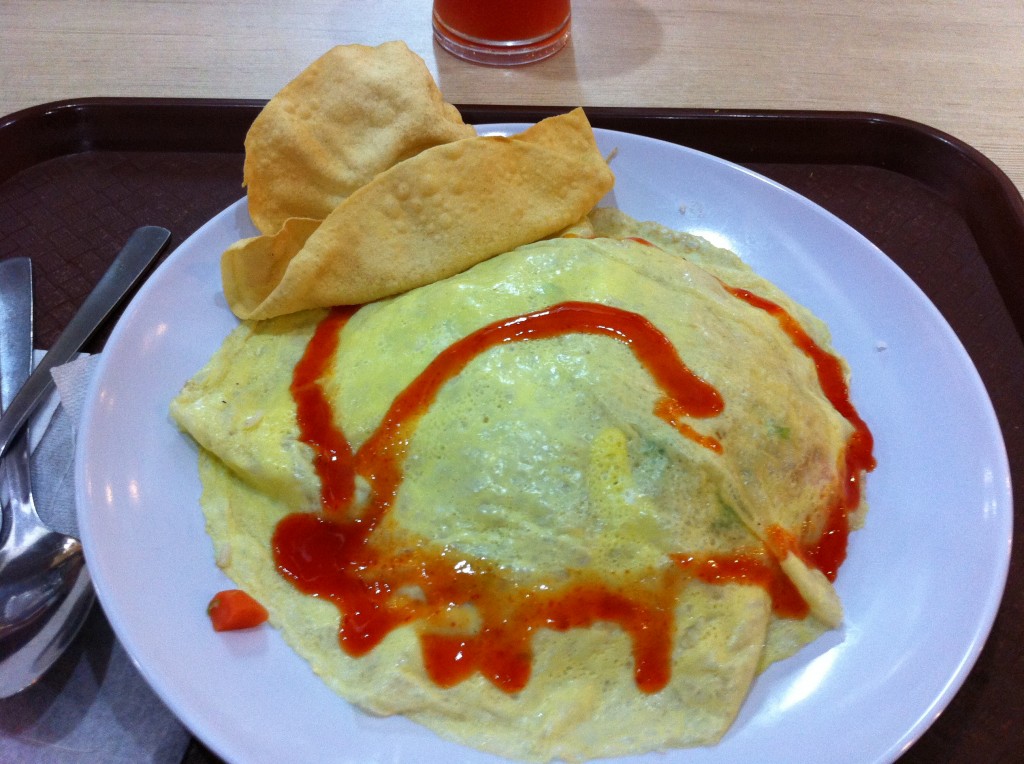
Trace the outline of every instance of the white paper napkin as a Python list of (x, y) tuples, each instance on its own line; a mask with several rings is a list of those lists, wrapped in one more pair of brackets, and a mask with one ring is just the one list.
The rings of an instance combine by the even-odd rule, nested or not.
[[(43, 762), (58, 764), (106, 762), (113, 764), (181, 764), (191, 736), (151, 690), (117, 640), (98, 602), (75, 642), (66, 653), (36, 685), (9, 699), (0, 699), (0, 762), (15, 764)], [(74, 441), (85, 393), (99, 356), (84, 356), (51, 371), (58, 389), (30, 421), (33, 493), (40, 517), (58, 531), (78, 536), (74, 497)]]

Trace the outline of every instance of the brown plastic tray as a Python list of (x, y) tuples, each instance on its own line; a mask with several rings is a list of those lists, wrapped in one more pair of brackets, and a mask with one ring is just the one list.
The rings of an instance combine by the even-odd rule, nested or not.
[[(972, 147), (926, 126), (886, 115), (850, 113), (588, 108), (594, 126), (639, 133), (698, 149), (744, 165), (801, 193), (843, 219), (876, 244), (914, 279), (949, 321), (976, 364), (995, 405), (1009, 452), (1017, 520), (1024, 506), (1024, 201), (1003, 173)], [(0, 119), (0, 258), (30, 255), (36, 270), (37, 344), (44, 348), (54, 340), (132, 230), (142, 224), (164, 225), (173, 232), (172, 250), (212, 216), (242, 196), (243, 136), (264, 102), (231, 100), (82, 99), (31, 108)], [(1014, 554), (1003, 603), (986, 646), (958, 694), (934, 724), (901, 758), (901, 762), (1015, 762), (1024, 748), (1024, 585), (1020, 556)], [(465, 120), (475, 123), (535, 120), (566, 109), (462, 105)], [(190, 763), (216, 760), (196, 741), (185, 756)]]

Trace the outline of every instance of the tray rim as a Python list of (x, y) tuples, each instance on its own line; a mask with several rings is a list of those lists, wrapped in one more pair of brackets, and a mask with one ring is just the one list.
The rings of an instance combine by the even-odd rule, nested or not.
[[(896, 116), (862, 111), (763, 110), (684, 108), (585, 107), (593, 126), (639, 132), (717, 155), (738, 163), (863, 165), (888, 170), (912, 178), (935, 192), (967, 221), (1020, 337), (1024, 340), (1024, 203), (1020, 192), (999, 167), (973, 147), (932, 127)], [(257, 99), (96, 97), (58, 101), (21, 110), (0, 118), (0, 185), (19, 171), (48, 160), (93, 151), (212, 152), (242, 153), (244, 132), (266, 101)], [(572, 107), (471, 104), (457, 106), (469, 122), (531, 121), (566, 111)], [(727, 130), (714, 139), (730, 149), (725, 152), (701, 142), (685, 142), (665, 135), (670, 132), (689, 133), (695, 126), (709, 132)], [(833, 136), (856, 136), (859, 142), (843, 146), (809, 145), (800, 141), (809, 134), (819, 140), (824, 131)], [(638, 121), (654, 132), (640, 131), (625, 125)], [(206, 130), (206, 119), (221, 122), (217, 131)], [(174, 115), (188, 117), (175, 124), (160, 126)], [(1012, 276), (1004, 280), (994, 263), (1008, 269)], [(757, 136), (757, 142), (736, 141), (746, 134)], [(866, 154), (857, 153), (866, 146), (872, 150)], [(705, 132), (693, 132), (709, 141)], [(199, 744), (193, 737), (190, 751)]]
[[(859, 165), (888, 170), (912, 178), (934, 191), (963, 217), (975, 239), (1019, 335), (1024, 339), (1024, 198), (1018, 188), (994, 162), (973, 146), (936, 128), (903, 117), (867, 111), (768, 110), (703, 108), (584, 106), (593, 126), (633, 132), (686, 146), (740, 164), (765, 163)], [(64, 156), (93, 151), (242, 152), (248, 127), (267, 101), (263, 99), (110, 97), (69, 98), (28, 107), (0, 118), (0, 183), (36, 164)], [(533, 121), (570, 110), (571, 106), (455, 104), (470, 123)], [(217, 129), (199, 129), (214, 119)]]

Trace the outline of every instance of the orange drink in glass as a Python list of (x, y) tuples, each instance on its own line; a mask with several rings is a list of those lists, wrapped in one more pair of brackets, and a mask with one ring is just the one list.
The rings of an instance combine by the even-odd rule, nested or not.
[(433, 0), (433, 25), (435, 38), (441, 47), (459, 57), (479, 63), (495, 65), (516, 65), (537, 61), (552, 55), (564, 47), (570, 35), (571, 0)]

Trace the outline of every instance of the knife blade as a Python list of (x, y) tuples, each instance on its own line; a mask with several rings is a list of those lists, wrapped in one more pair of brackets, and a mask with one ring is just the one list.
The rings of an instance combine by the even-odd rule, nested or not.
[(170, 232), (162, 227), (146, 226), (136, 230), (50, 350), (32, 373), (0, 417), (0, 458), (5, 453), (16, 435), (28, 420), (29, 416), (45, 398), (54, 383), (49, 370), (69, 361), (144, 273), (164, 248), (169, 240)]

